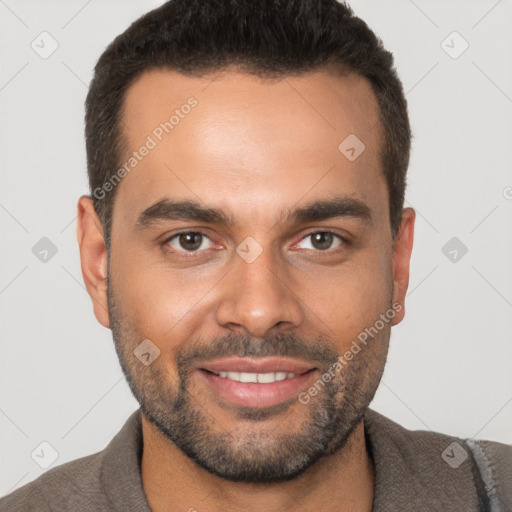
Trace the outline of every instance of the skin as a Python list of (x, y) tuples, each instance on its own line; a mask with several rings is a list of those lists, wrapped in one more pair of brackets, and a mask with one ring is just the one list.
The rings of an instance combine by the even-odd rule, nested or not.
[[(391, 327), (403, 320), (416, 213), (410, 208), (404, 209), (398, 234), (393, 241), (389, 220), (388, 193), (379, 158), (382, 136), (377, 103), (368, 81), (356, 75), (339, 77), (320, 71), (275, 82), (232, 71), (192, 78), (169, 70), (152, 71), (142, 74), (127, 91), (123, 118), (128, 154), (141, 146), (152, 131), (192, 95), (199, 103), (119, 184), (113, 210), (112, 241), (109, 266), (103, 229), (89, 196), (79, 198), (77, 231), (83, 276), (99, 323), (112, 330), (121, 364), (136, 397), (143, 403), (143, 433), (142, 482), (152, 510), (243, 511), (325, 510), (370, 511), (373, 499), (374, 470), (364, 439), (364, 421), (359, 421), (377, 386), (385, 364)], [(365, 328), (372, 325), (393, 304), (402, 305), (391, 320), (307, 406), (297, 400), (259, 420), (243, 415), (241, 408), (225, 406), (194, 370), (186, 375), (178, 373), (178, 359), (195, 348), (201, 353), (216, 353), (219, 340), (233, 339), (256, 353), (264, 346), (273, 354), (282, 335), (299, 354), (323, 350), (329, 355), (342, 356)], [(154, 424), (154, 418), (171, 421), (171, 412), (161, 405), (176, 401), (178, 384), (187, 382), (189, 411), (201, 412), (194, 420), (204, 421), (211, 439), (220, 440), (223, 433), (229, 433), (226, 449), (247, 448), (236, 455), (263, 459), (281, 451), (283, 436), (313, 435), (312, 420), (330, 405), (340, 412), (337, 427), (346, 438), (327, 440), (323, 456), (314, 461), (293, 479), (271, 482), (232, 481), (198, 465)], [(136, 228), (137, 215), (163, 197), (194, 200), (230, 213), (236, 222), (231, 227), (188, 220), (165, 220), (142, 230)], [(372, 222), (346, 216), (297, 224), (284, 223), (282, 211), (332, 196), (336, 192), (363, 201), (371, 211)], [(195, 256), (187, 259), (177, 239), (164, 243), (171, 235), (183, 230), (204, 232), (208, 237)], [(352, 163), (338, 150), (339, 144), (352, 132), (367, 146), (364, 152)], [(142, 365), (131, 353), (145, 338), (159, 348), (160, 356), (149, 366)], [(246, 263), (235, 250), (248, 237), (254, 237), (263, 251), (253, 263)], [(334, 237), (333, 248), (319, 250), (306, 235), (328, 231), (349, 239), (349, 246)], [(326, 359), (305, 390), (328, 368)], [(256, 439), (259, 451), (251, 451), (250, 439)]]

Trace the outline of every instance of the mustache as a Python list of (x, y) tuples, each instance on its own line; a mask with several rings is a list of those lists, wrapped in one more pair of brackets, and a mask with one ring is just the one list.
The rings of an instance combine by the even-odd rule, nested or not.
[(255, 338), (247, 334), (237, 333), (231, 333), (226, 336), (215, 338), (206, 343), (197, 341), (185, 347), (179, 354), (177, 358), (178, 370), (185, 372), (196, 365), (199, 361), (203, 362), (214, 359), (234, 356), (243, 357), (267, 357), (276, 356), (298, 358), (313, 363), (317, 366), (328, 368), (335, 364), (339, 356), (324, 338), (320, 337), (313, 339), (308, 339), (300, 335), (288, 333), (279, 333), (271, 334), (262, 338)]

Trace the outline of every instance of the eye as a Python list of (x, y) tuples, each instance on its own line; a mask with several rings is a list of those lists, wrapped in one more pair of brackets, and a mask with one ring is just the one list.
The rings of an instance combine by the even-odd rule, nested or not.
[(300, 243), (311, 240), (300, 248), (311, 249), (321, 251), (326, 251), (330, 249), (335, 249), (343, 245), (348, 245), (348, 241), (344, 238), (332, 232), (328, 231), (319, 231), (310, 233), (301, 239)]
[[(192, 257), (196, 255), (200, 252), (212, 248), (213, 243), (209, 236), (201, 232), (192, 231), (177, 233), (166, 239), (163, 243), (164, 246), (170, 246), (173, 251), (185, 257)], [(330, 251), (335, 252), (334, 250), (340, 247), (349, 245), (349, 241), (343, 237), (335, 233), (328, 231), (318, 231), (310, 233), (302, 238), (298, 244), (299, 248), (324, 252)]]
[(173, 235), (164, 242), (164, 245), (169, 245), (174, 251), (182, 253), (191, 253), (193, 254), (205, 249), (211, 248), (212, 241), (206, 234), (199, 232), (183, 232)]

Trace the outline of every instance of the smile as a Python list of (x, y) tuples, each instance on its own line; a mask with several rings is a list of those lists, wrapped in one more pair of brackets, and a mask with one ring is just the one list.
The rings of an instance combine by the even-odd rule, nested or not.
[(215, 375), (235, 381), (246, 383), (255, 383), (266, 384), (281, 381), (295, 377), (295, 373), (280, 372), (260, 373), (221, 371), (219, 373), (213, 372)]
[(304, 390), (317, 372), (317, 368), (308, 362), (288, 358), (264, 357), (259, 358), (243, 357), (233, 357), (205, 362), (197, 368), (197, 373), (215, 401), (220, 401), (233, 405), (258, 408), (272, 406), (288, 400), (293, 400), (300, 392)]

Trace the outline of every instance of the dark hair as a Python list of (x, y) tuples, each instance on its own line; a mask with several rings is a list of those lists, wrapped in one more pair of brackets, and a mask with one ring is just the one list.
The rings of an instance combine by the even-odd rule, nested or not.
[(89, 184), (95, 208), (105, 229), (107, 248), (110, 243), (112, 213), (116, 187), (106, 192), (103, 186), (119, 170), (121, 156), (127, 148), (121, 125), (125, 93), (136, 77), (149, 69), (162, 68), (173, 69), (187, 75), (197, 76), (234, 67), (237, 71), (265, 78), (278, 78), (288, 75), (298, 75), (321, 69), (331, 70), (341, 74), (353, 72), (368, 79), (378, 101), (383, 138), (380, 157), (388, 188), (391, 230), (394, 238), (399, 228), (403, 206), (411, 142), (411, 134), (403, 88), (394, 68), (392, 54), (385, 50), (381, 41), (360, 18), (356, 17), (348, 5), (332, 0), (170, 0), (160, 7), (143, 15), (109, 45), (98, 61), (86, 100), (85, 129)]

